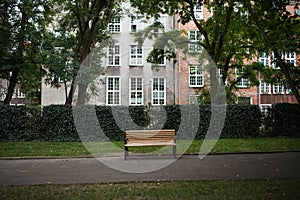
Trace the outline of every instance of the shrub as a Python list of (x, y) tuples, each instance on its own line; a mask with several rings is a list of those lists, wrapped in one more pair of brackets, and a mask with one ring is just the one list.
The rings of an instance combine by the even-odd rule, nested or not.
[(291, 104), (286, 103), (282, 104), (276, 104), (273, 110), (274, 120), (273, 135), (277, 136), (298, 137), (300, 136), (300, 105), (298, 104)]
[(0, 105), (0, 141), (22, 141), (35, 140), (39, 137), (38, 134), (40, 126), (40, 121), (39, 123), (40, 116), (40, 112), (39, 107), (12, 106), (6, 105)]
[(74, 125), (74, 121), (72, 111), (72, 106), (70, 105), (49, 105), (51, 106), (47, 106), (43, 107), (42, 120), (41, 119), (42, 124), (42, 128), (41, 129), (42, 135), (41, 139), (47, 141), (80, 141), (80, 139), (76, 131), (76, 129)]
[[(51, 141), (81, 141), (76, 129), (82, 133), (85, 141), (89, 140), (94, 141), (101, 140), (100, 127), (110, 140), (124, 140), (126, 129), (175, 129), (178, 134), (178, 139), (194, 139), (193, 131), (184, 131), (187, 130), (196, 130), (196, 139), (204, 139), (210, 125), (214, 128), (217, 127), (218, 119), (211, 119), (211, 106), (196, 106), (184, 105), (171, 105), (156, 107), (150, 110), (148, 106), (117, 106), (113, 107), (105, 106), (82, 106), (76, 107), (76, 113), (79, 114), (79, 119), (85, 123), (78, 123), (74, 124), (73, 110), (71, 105), (52, 105), (44, 107), (41, 114), (39, 110), (22, 106), (18, 107), (10, 106), (0, 106), (0, 119), (1, 141), (26, 141), (30, 140)], [(258, 106), (250, 105), (248, 106), (242, 105), (227, 106), (226, 118), (221, 137), (224, 138), (239, 138), (256, 137), (258, 134), (261, 118)], [(184, 112), (184, 116), (192, 116), (188, 120), (182, 118)], [(95, 120), (91, 120), (94, 113), (98, 118)], [(200, 114), (199, 121), (194, 119), (198, 117), (196, 114)], [(220, 108), (215, 108), (217, 113), (221, 111)]]

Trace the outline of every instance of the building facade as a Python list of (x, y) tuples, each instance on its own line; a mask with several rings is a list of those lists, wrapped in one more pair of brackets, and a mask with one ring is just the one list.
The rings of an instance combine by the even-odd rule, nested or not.
[[(198, 98), (205, 89), (205, 88), (208, 83), (207, 73), (201, 65), (195, 60), (181, 52), (179, 52), (177, 56), (178, 61), (175, 66), (175, 84), (176, 98), (175, 100), (176, 104), (182, 104), (201, 103), (201, 99)], [(262, 73), (258, 72), (257, 78), (259, 82), (259, 86), (251, 86), (248, 78), (243, 78), (236, 84), (237, 88), (235, 92), (237, 99), (236, 103), (241, 104), (250, 104), (259, 105), (263, 111), (265, 111), (274, 104), (287, 102), (288, 103), (297, 103), (295, 97), (291, 94), (291, 90), (287, 86), (282, 83), (272, 85), (265, 83)], [(196, 45), (202, 38), (193, 20), (184, 25), (180, 23), (175, 23), (175, 30), (184, 30), (187, 34), (189, 41), (189, 52), (202, 49)], [(269, 54), (264, 53), (251, 60), (244, 60), (244, 63), (259, 62), (264, 64), (268, 68), (274, 68), (273, 61), (274, 61), (272, 53)], [(212, 11), (204, 7), (194, 6), (194, 15), (197, 20), (208, 20), (212, 15)], [(298, 55), (294, 52), (288, 52), (283, 55), (284, 60), (291, 63), (298, 67), (300, 66), (299, 59), (300, 61), (300, 55)], [(295, 2), (292, 2), (286, 9), (291, 13), (295, 15), (300, 11)], [(227, 79), (236, 80), (241, 72), (236, 70), (232, 72), (233, 76), (229, 76)], [(175, 15), (175, 22), (178, 22), (179, 17)]]
[[(105, 70), (105, 75), (99, 77), (97, 88), (98, 90), (97, 95), (91, 95), (87, 103), (98, 105), (159, 105), (174, 104), (174, 92), (173, 63), (163, 59), (156, 65), (147, 62), (147, 56), (153, 50), (153, 40), (147, 39), (140, 46), (135, 40), (135, 33), (146, 28), (154, 23), (154, 19), (148, 19), (136, 14), (135, 10), (131, 8), (129, 3), (124, 3), (122, 7), (130, 13), (117, 18), (107, 26), (112, 36), (113, 42), (105, 47), (106, 56), (102, 59), (103, 66)], [(42, 105), (57, 104), (64, 104), (66, 97), (67, 90), (62, 83), (61, 88), (52, 88), (48, 85), (42, 84)], [(161, 15), (159, 21), (164, 27), (156, 31), (159, 34), (164, 32), (173, 30), (173, 16)], [(77, 97), (75, 93), (75, 103)]]
[[(108, 27), (114, 42), (106, 47), (106, 56), (102, 60), (105, 70), (105, 75), (99, 77), (97, 88), (98, 90), (97, 95), (91, 95), (87, 103), (99, 105), (143, 105), (188, 104), (199, 103), (199, 96), (205, 91), (208, 84), (208, 74), (196, 56), (192, 56), (193, 52), (197, 55), (201, 50), (199, 43), (203, 38), (192, 21), (184, 25), (178, 22), (178, 16), (161, 15), (160, 19), (156, 19), (163, 25), (163, 29), (157, 30), (157, 34), (174, 30), (185, 30), (189, 41), (188, 48), (188, 56), (179, 50), (177, 52), (176, 63), (163, 59), (156, 65), (147, 62), (147, 57), (153, 48), (154, 40), (146, 39), (141, 46), (135, 41), (135, 33), (148, 27), (156, 21), (153, 19), (147, 19), (142, 16), (136, 14), (135, 10), (131, 8), (129, 3), (124, 3), (123, 6), (130, 13), (115, 19)], [(263, 76), (259, 71), (257, 76), (260, 86), (251, 86), (248, 78), (242, 78), (237, 84), (237, 89), (235, 92), (238, 100), (234, 103), (245, 104), (253, 104), (261, 106), (262, 110), (265, 110), (272, 105), (285, 102), (296, 103), (296, 100), (287, 86), (279, 83), (273, 85), (265, 83)], [(45, 84), (45, 79), (42, 86), (42, 105), (59, 104), (64, 104), (68, 90), (62, 82), (60, 88), (53, 88)], [(262, 63), (267, 67), (273, 68), (273, 57), (272, 53), (262, 53), (252, 60), (244, 60), (245, 63), (258, 62)], [(202, 6), (195, 5), (194, 10), (194, 15), (197, 20), (207, 20), (212, 16), (212, 11)], [(284, 55), (285, 60), (299, 66), (299, 55), (293, 52), (289, 52)], [(234, 70), (228, 78), (234, 80), (238, 78), (241, 71)], [(286, 8), (292, 13), (297, 14), (297, 5), (294, 3)], [(75, 103), (77, 97), (75, 93)]]

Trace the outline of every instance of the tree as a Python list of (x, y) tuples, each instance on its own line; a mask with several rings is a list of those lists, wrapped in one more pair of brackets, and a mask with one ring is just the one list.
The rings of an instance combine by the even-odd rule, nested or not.
[[(4, 100), (4, 104), (10, 104), (16, 84), (21, 81), (19, 78), (20, 73), (25, 74), (30, 67), (36, 68), (40, 68), (36, 59), (36, 54), (39, 50), (42, 39), (42, 35), (45, 30), (46, 23), (49, 15), (49, 4), (48, 0), (34, 1), (2, 0), (0, 4), (0, 11), (1, 19), (0, 26), (1, 30), (0, 35), (0, 77), (8, 80), (9, 84), (7, 90), (6, 96)], [(22, 79), (26, 82), (27, 75), (24, 75)]]
[[(70, 104), (72, 103), (75, 90), (78, 86), (78, 104), (84, 104), (86, 99), (86, 92), (90, 84), (89, 80), (91, 81), (102, 73), (100, 66), (90, 63), (88, 57), (94, 47), (98, 43), (106, 40), (109, 36), (107, 30), (107, 26), (119, 11), (119, 6), (120, 0), (70, 0), (59, 0), (55, 5), (58, 14), (53, 25), (54, 33), (47, 50), (49, 58), (57, 59), (59, 65), (54, 67), (53, 63), (47, 63), (46, 66), (56, 77), (70, 83), (65, 104)], [(64, 47), (58, 51), (56, 47)], [(51, 83), (55, 83), (56, 79)], [(93, 78), (90, 77), (92, 74)]]
[(277, 81), (282, 81), (282, 77), (284, 77), (283, 81), (286, 81), (297, 101), (300, 105), (300, 69), (293, 64), (288, 62), (283, 59), (283, 55), (286, 53), (296, 52), (294, 53), (299, 54), (300, 41), (300, 19), (290, 13), (287, 9), (289, 2), (288, 0), (283, 0), (267, 1), (259, 0), (251, 2), (247, 1), (244, 1), (244, 6), (248, 9), (252, 22), (257, 26), (255, 26), (261, 38), (261, 42), (259, 47), (262, 52), (273, 52), (274, 56), (274, 64), (280, 68), (280, 70), (275, 70), (270, 72), (270, 70), (266, 70), (265, 78), (271, 80), (277, 79)]
[[(160, 13), (166, 13), (172, 15), (179, 14), (179, 20), (183, 25), (191, 21), (195, 24), (197, 28), (204, 38), (199, 44), (206, 50), (223, 75), (223, 84), (227, 80), (231, 73), (235, 71), (235, 69), (244, 69), (242, 75), (236, 80), (231, 80), (228, 87), (231, 91), (235, 86), (242, 78), (249, 78), (252, 85), (257, 85), (258, 83), (256, 71), (261, 66), (251, 63), (245, 64), (244, 59), (252, 59), (256, 51), (257, 40), (253, 39), (256, 32), (249, 20), (246, 12), (246, 8), (240, 5), (238, 1), (228, 0), (202, 1), (204, 0), (172, 0), (162, 1), (156, 0), (152, 1), (142, 0), (131, 0), (132, 5), (137, 8), (141, 13), (156, 17), (158, 17)], [(200, 6), (204, 6), (208, 9), (213, 11), (213, 16), (206, 20), (198, 20), (194, 14), (194, 9)], [(216, 72), (215, 68), (210, 68), (210, 75), (212, 80), (216, 80)], [(211, 91), (218, 91), (218, 86), (215, 82), (211, 82)], [(212, 96), (213, 99), (218, 97), (216, 96)], [(215, 94), (217, 92), (211, 92)]]

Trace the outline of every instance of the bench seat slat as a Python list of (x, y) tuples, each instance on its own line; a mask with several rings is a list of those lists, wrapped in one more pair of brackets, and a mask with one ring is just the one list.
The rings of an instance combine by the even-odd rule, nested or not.
[(146, 146), (174, 146), (177, 144), (173, 143), (166, 142), (163, 142), (159, 143), (135, 143), (125, 144), (125, 146), (131, 147)]

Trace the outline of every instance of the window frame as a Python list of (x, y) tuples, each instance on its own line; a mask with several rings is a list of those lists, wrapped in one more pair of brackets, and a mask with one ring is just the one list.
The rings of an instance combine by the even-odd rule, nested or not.
[[(120, 44), (116, 43), (118, 44), (111, 45), (108, 47), (107, 52), (107, 66), (116, 66), (120, 67), (121, 65), (121, 48)], [(110, 54), (110, 48), (113, 47), (113, 54)], [(110, 56), (112, 56), (112, 60), (113, 62), (114, 63), (110, 64)], [(120, 59), (119, 60), (119, 64), (116, 64), (116, 58)], [(116, 47), (120, 48), (117, 50), (119, 51), (117, 55), (115, 52), (116, 52)]]
[[(278, 84), (273, 84), (273, 94), (284, 94), (284, 87), (283, 83), (276, 83)], [(278, 90), (278, 92), (275, 91)], [(281, 89), (281, 93), (280, 91)]]
[[(238, 82), (236, 84), (237, 88), (250, 88), (250, 82), (249, 78), (243, 78)], [(235, 79), (236, 81), (239, 77), (239, 74), (243, 73), (244, 68), (243, 70), (243, 68), (239, 69), (235, 68)]]
[[(106, 79), (106, 105), (110, 106), (121, 105), (121, 77), (117, 76), (107, 76)], [(113, 79), (113, 88), (111, 91), (109, 88), (109, 79)], [(112, 98), (113, 96), (112, 102), (114, 103), (109, 103), (109, 92), (112, 92), (113, 94)], [(115, 89), (115, 80), (117, 79), (119, 80), (118, 85), (118, 90)], [(115, 103), (115, 96), (116, 98), (115, 93), (118, 92), (118, 103)]]
[[(140, 31), (144, 29), (144, 27), (143, 16), (139, 15), (130, 15), (130, 33), (135, 33)], [(135, 29), (133, 29), (133, 26), (135, 26)]]
[[(202, 33), (201, 35), (200, 31), (192, 29), (193, 30), (188, 30), (188, 41), (189, 39), (188, 48), (188, 52), (191, 53), (200, 53), (201, 51), (201, 47), (200, 42), (202, 42), (203, 38)], [(191, 36), (194, 35), (194, 36), (191, 40)]]
[[(112, 22), (108, 24), (108, 31), (111, 33), (120, 33), (121, 31), (121, 19), (120, 17), (116, 17)], [(113, 27), (112, 29), (110, 28)], [(116, 28), (117, 27), (119, 28)]]
[[(144, 62), (143, 61), (144, 57), (143, 53), (144, 55), (144, 50), (142, 46), (140, 47), (138, 47), (138, 45), (133, 44), (135, 45), (130, 45), (130, 49), (129, 64), (131, 66), (143, 66)], [(135, 49), (135, 54), (132, 54), (132, 51), (134, 47)], [(141, 54), (138, 54), (138, 50), (141, 50)], [(140, 62), (142, 63), (138, 64), (138, 60), (142, 61)], [(135, 62), (134, 63), (131, 61), (135, 60)], [(132, 56), (135, 56), (135, 58), (132, 58)], [(140, 56), (142, 57), (139, 57)]]
[[(166, 105), (166, 78), (162, 77), (155, 77), (152, 79), (151, 90), (151, 104), (154, 105)], [(158, 80), (158, 89), (156, 92), (154, 89), (155, 78), (156, 79)], [(163, 80), (163, 90), (160, 90), (161, 86), (161, 80)], [(153, 98), (155, 97), (154, 93), (157, 93), (157, 98)], [(154, 103), (154, 100), (157, 100), (158, 102), (159, 103)], [(163, 94), (163, 98), (161, 98), (160, 94)], [(163, 103), (160, 103), (160, 100), (163, 100)]]
[(263, 64), (265, 67), (270, 68), (271, 66), (271, 58), (270, 54), (265, 53), (261, 53), (263, 54), (260, 54), (258, 58), (258, 62)]
[(294, 64), (294, 68), (295, 66), (296, 68), (297, 56), (296, 52), (286, 52), (285, 55), (285, 62), (292, 63)]
[[(129, 80), (129, 105), (135, 106), (144, 105), (144, 88), (143, 77), (130, 77)], [(136, 96), (138, 96), (138, 92), (141, 92), (141, 102), (140, 104), (138, 103), (137, 102), (138, 97)], [(138, 88), (137, 79), (141, 79), (141, 90), (138, 90)], [(136, 102), (132, 103), (132, 99), (131, 95), (134, 91), (135, 95), (135, 101)], [(135, 82), (135, 87), (136, 88), (132, 89), (132, 80), (134, 80), (135, 78), (136, 84)]]
[(198, 4), (195, 0), (194, 2), (193, 9), (193, 14), (197, 20), (203, 20), (204, 18), (204, 12), (203, 5)]
[[(195, 88), (199, 88), (204, 87), (204, 67), (199, 64), (189, 64), (188, 67), (189, 83), (189, 87)], [(195, 67), (195, 74), (191, 74), (191, 67)], [(195, 84), (191, 84), (192, 79), (190, 78), (195, 77)], [(198, 78), (199, 76), (201, 80), (199, 81), (202, 82), (198, 84)], [(200, 69), (201, 73), (198, 73)], [(198, 71), (198, 67), (200, 68)]]
[(271, 84), (267, 83), (262, 80), (261, 79), (260, 86), (260, 93), (263, 94), (271, 94)]

